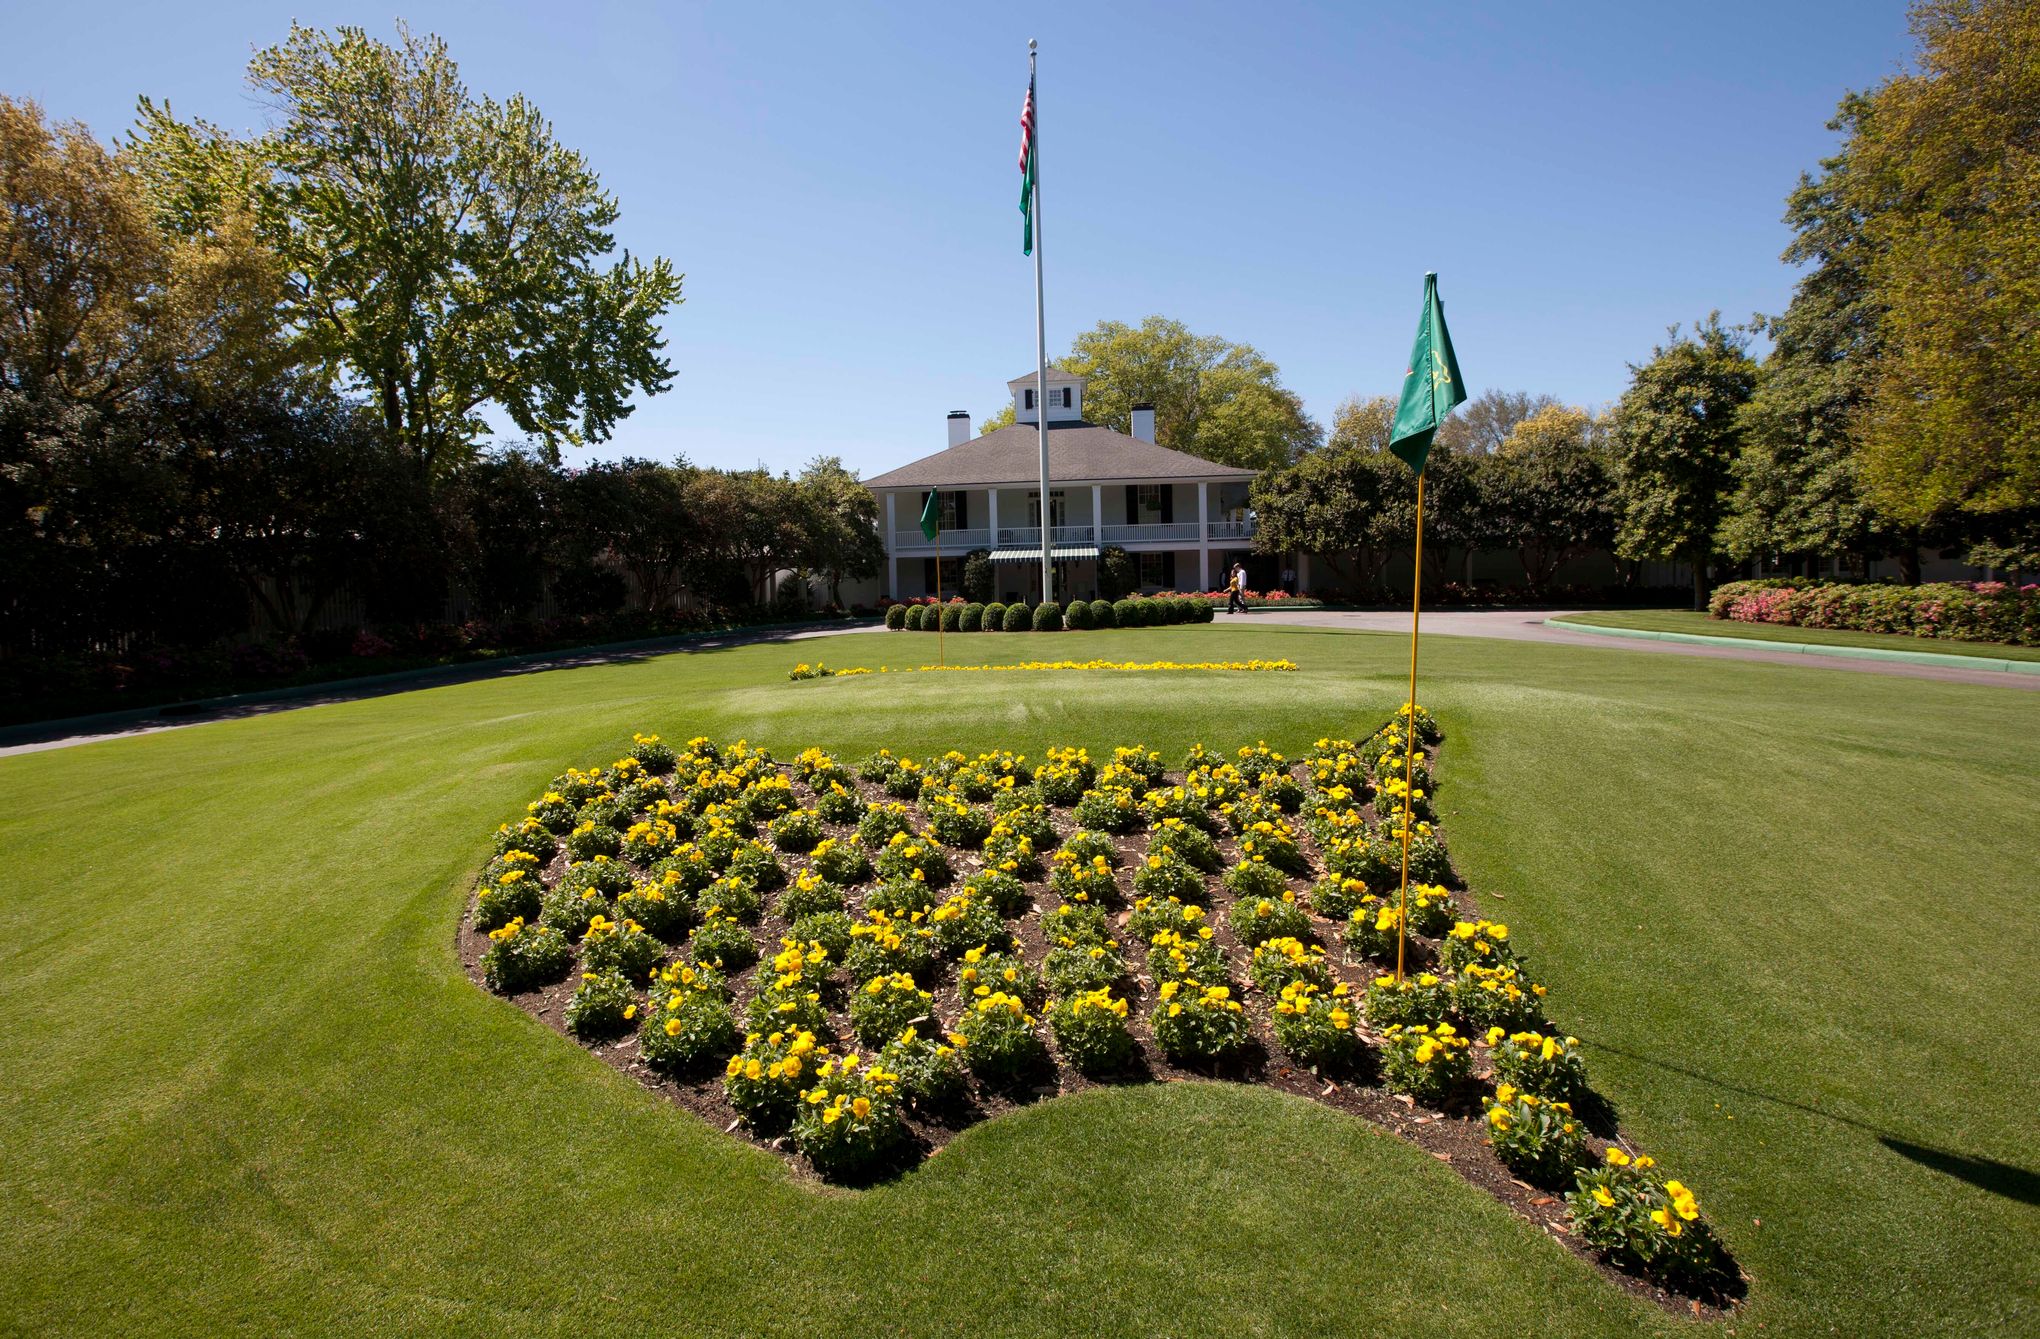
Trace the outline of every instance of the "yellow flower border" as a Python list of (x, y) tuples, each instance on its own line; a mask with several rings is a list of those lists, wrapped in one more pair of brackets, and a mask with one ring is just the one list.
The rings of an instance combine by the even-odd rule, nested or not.
[(1196, 671), (1211, 672), (1295, 672), (1300, 667), (1291, 660), (1249, 660), (1182, 662), (1169, 661), (1125, 662), (1095, 659), (1084, 661), (1031, 661), (1007, 664), (957, 665), (925, 665), (894, 670), (890, 666), (833, 668), (820, 664), (798, 664), (788, 675), (790, 680), (848, 677), (868, 674), (1028, 672), (1063, 671), (1158, 672)]

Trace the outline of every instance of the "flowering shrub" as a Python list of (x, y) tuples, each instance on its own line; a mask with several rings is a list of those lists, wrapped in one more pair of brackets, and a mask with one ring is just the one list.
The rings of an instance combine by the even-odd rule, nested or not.
[(790, 924), (800, 918), (818, 913), (844, 910), (846, 898), (843, 888), (810, 869), (797, 873), (787, 888), (780, 894), (775, 907), (776, 913)]
[(1349, 1065), (1360, 1048), (1347, 984), (1341, 982), (1329, 989), (1310, 979), (1295, 979), (1282, 987), (1272, 1007), (1274, 1033), (1277, 1043), (1301, 1064), (1322, 1069)]
[(918, 1028), (910, 1027), (886, 1044), (875, 1059), (874, 1063), (899, 1076), (899, 1093), (920, 1108), (936, 1108), (952, 1105), (962, 1097), (967, 1087), (968, 1075), (957, 1048), (939, 1034), (924, 1037)]
[(1013, 942), (1013, 935), (993, 904), (966, 891), (952, 896), (930, 911), (927, 920), (934, 933), (938, 952), (947, 957), (956, 958), (972, 948), (1007, 949)]
[(923, 807), (929, 818), (929, 835), (945, 846), (958, 849), (975, 849), (983, 845), (991, 830), (991, 820), (985, 812), (946, 792), (924, 797)]
[(696, 895), (697, 907), (706, 919), (720, 915), (732, 917), (746, 924), (756, 924), (762, 913), (762, 898), (751, 879), (732, 874), (713, 881)]
[(475, 923), (478, 929), (493, 930), (513, 919), (537, 920), (539, 916), (544, 889), (537, 872), (537, 861), (523, 852), (514, 851), (494, 862), (485, 871), (478, 890)]
[(1401, 912), (1394, 898), (1368, 894), (1348, 916), (1343, 933), (1343, 941), (1358, 958), (1392, 965), (1398, 951)]
[(1036, 1026), (1036, 1020), (1020, 997), (997, 989), (968, 1001), (950, 1039), (960, 1050), (968, 1067), (981, 1078), (998, 1086), (1015, 1082), (1038, 1070), (1046, 1054)]
[(845, 887), (858, 883), (869, 877), (873, 868), (860, 837), (841, 842), (833, 838), (826, 838), (811, 850), (809, 861), (811, 870), (822, 878)]
[(795, 809), (780, 815), (771, 822), (769, 831), (772, 843), (782, 851), (804, 853), (811, 851), (825, 836), (821, 814), (811, 810)]
[(1384, 1080), (1391, 1090), (1432, 1106), (1444, 1106), (1471, 1076), (1470, 1043), (1448, 1023), (1392, 1025), (1385, 1031), (1382, 1058)]
[(1116, 875), (1111, 861), (1102, 854), (1094, 854), (1087, 859), (1074, 846), (1067, 846), (1056, 852), (1050, 861), (1049, 888), (1067, 902), (1084, 903), (1110, 901), (1117, 893)]
[(790, 928), (790, 936), (800, 943), (812, 943), (825, 950), (830, 961), (843, 961), (851, 944), (853, 924), (849, 916), (839, 911), (809, 913), (793, 921)]
[(742, 1039), (719, 976), (704, 968), (685, 965), (663, 971), (653, 985), (639, 1028), (638, 1047), (647, 1064), (662, 1074), (677, 1078), (725, 1058), (737, 1049)]
[[(1135, 869), (1132, 882), (1135, 895), (1145, 898), (1189, 902), (1203, 901), (1206, 895), (1203, 876), (1173, 845), (1151, 843), (1149, 853)], [(1197, 832), (1193, 829), (1177, 827), (1174, 832)], [(1209, 845), (1208, 836), (1203, 840)]]
[(841, 779), (831, 777), (818, 796), (813, 810), (816, 816), (829, 823), (854, 823), (860, 820), (865, 810), (863, 799)]
[(1084, 792), (1074, 805), (1073, 817), (1085, 828), (1114, 833), (1126, 833), (1138, 827), (1145, 817), (1133, 791), (1123, 787), (1101, 786)]
[(1257, 989), (1272, 995), (1282, 992), (1285, 987), (1294, 982), (1306, 982), (1319, 989), (1329, 989), (1332, 983), (1331, 972), (1325, 962), (1325, 949), (1315, 944), (1307, 944), (1293, 937), (1280, 937), (1267, 940), (1253, 949), (1248, 976)]
[(616, 971), (633, 981), (647, 979), (666, 954), (666, 947), (634, 921), (614, 922), (598, 915), (590, 921), (583, 943), (583, 965), (594, 971)]
[(928, 837), (899, 832), (893, 835), (879, 852), (874, 862), (878, 875), (887, 880), (906, 880), (925, 883), (931, 888), (938, 888), (950, 882), (952, 875), (950, 863), (936, 842)]
[(733, 916), (711, 915), (691, 932), (688, 942), (688, 952), (694, 963), (715, 967), (724, 972), (739, 972), (758, 960), (757, 945), (748, 930)]
[(1577, 1188), (1564, 1196), (1575, 1227), (1588, 1246), (1621, 1265), (1661, 1281), (1689, 1287), (1704, 1286), (1725, 1269), (1719, 1242), (1699, 1211), (1693, 1193), (1679, 1181), (1663, 1179), (1649, 1155), (1631, 1156), (1618, 1146), (1608, 1148), (1604, 1165), (1578, 1173)]
[(1440, 945), (1440, 964), (1447, 971), (1457, 972), (1466, 967), (1476, 965), (1490, 968), (1514, 963), (1515, 959), (1506, 925), (1482, 918), (1474, 921), (1456, 921)]
[(1589, 1094), (1584, 1063), (1578, 1052), (1578, 1038), (1557, 1038), (1533, 1030), (1507, 1034), (1501, 1027), (1492, 1027), (1486, 1034), (1497, 1082), (1546, 1099), (1577, 1103)]
[(1047, 761), (1035, 772), (1034, 783), (1045, 802), (1058, 807), (1067, 807), (1076, 803), (1095, 781), (1096, 771), (1085, 749), (1053, 749), (1048, 750)]
[(933, 997), (930, 992), (920, 989), (912, 976), (904, 973), (873, 977), (850, 994), (849, 1007), (851, 1026), (858, 1038), (869, 1045), (878, 1046), (898, 1035), (910, 1024), (923, 1019), (930, 1013)]
[(1158, 1044), (1170, 1059), (1184, 1064), (1209, 1064), (1227, 1058), (1245, 1046), (1251, 1034), (1244, 1009), (1226, 985), (1201, 986), (1194, 982), (1171, 980), (1162, 982), (1157, 991), (1157, 1004), (1150, 1021)]
[(1512, 1031), (1531, 1028), (1543, 1024), (1542, 1000), (1546, 992), (1545, 986), (1528, 980), (1514, 965), (1490, 968), (1475, 964), (1466, 968), (1451, 982), (1453, 1009), (1468, 1026), (1480, 1029), (1499, 1026)]
[(1133, 936), (1142, 941), (1150, 941), (1158, 933), (1166, 930), (1194, 934), (1206, 926), (1208, 913), (1202, 905), (1174, 898), (1162, 899), (1142, 897), (1136, 899), (1128, 921), (1128, 929)]
[(490, 945), (481, 962), (485, 983), (489, 989), (502, 993), (514, 993), (556, 981), (565, 975), (572, 961), (572, 951), (565, 937), (556, 929), (544, 926), (530, 926), (520, 917), (489, 933)]
[(1061, 1054), (1079, 1071), (1092, 1075), (1124, 1069), (1134, 1053), (1134, 1041), (1126, 1025), (1127, 1001), (1102, 988), (1078, 993), (1057, 1000), (1048, 1013), (1049, 1024)]
[(743, 1049), (729, 1058), (723, 1076), (723, 1094), (744, 1124), (758, 1131), (782, 1128), (791, 1118), (804, 1090), (803, 1081), (828, 1058), (827, 1049), (818, 1045), (811, 1031), (748, 1033)]
[(1378, 1028), (1396, 1025), (1440, 1024), (1444, 1020), (1450, 1003), (1449, 987), (1435, 974), (1424, 972), (1405, 975), (1400, 981), (1391, 973), (1385, 973), (1374, 978), (1368, 985), (1364, 1006), (1367, 1020)]
[(598, 854), (616, 858), (621, 852), (622, 838), (615, 828), (607, 824), (583, 820), (567, 835), (566, 844), (570, 856), (576, 860), (590, 860)]
[(899, 1075), (876, 1061), (864, 1065), (855, 1053), (838, 1061), (824, 1058), (815, 1067), (815, 1083), (802, 1094), (792, 1128), (793, 1143), (823, 1177), (841, 1180), (865, 1175), (883, 1165), (893, 1154), (906, 1134), (900, 1103)]
[(1587, 1159), (1583, 1130), (1567, 1102), (1541, 1098), (1502, 1082), (1492, 1097), (1483, 1097), (1489, 1141), (1506, 1167), (1530, 1183), (1550, 1189), (1564, 1185)]
[(1204, 986), (1232, 985), (1230, 969), (1209, 925), (1201, 925), (1193, 930), (1164, 929), (1155, 933), (1150, 940), (1148, 963), (1155, 978), (1173, 977)]
[(1045, 990), (1038, 976), (1024, 958), (1009, 952), (980, 947), (966, 950), (958, 961), (957, 988), (960, 999), (967, 1005), (975, 999), (1000, 991), (1020, 997), (1030, 1009), (1038, 1008), (1045, 997)]
[(2040, 585), (2014, 586), (2004, 582), (1928, 583), (1915, 586), (1764, 580), (1725, 583), (1711, 594), (1708, 613), (1716, 619), (1908, 635), (1913, 637), (2040, 646)]
[(1109, 987), (1126, 977), (1127, 967), (1115, 940), (1074, 940), (1066, 937), (1048, 950), (1043, 963), (1043, 973), (1051, 992), (1060, 997)]
[(542, 896), (539, 924), (558, 932), (570, 940), (580, 940), (592, 921), (613, 911), (613, 907), (596, 887), (571, 885), (564, 878)]
[(528, 816), (515, 825), (505, 824), (499, 828), (494, 844), (495, 852), (499, 856), (514, 851), (522, 852), (542, 861), (550, 858), (557, 846), (555, 836), (535, 819)]
[(583, 972), (580, 983), (564, 1010), (564, 1022), (568, 1031), (584, 1039), (601, 1040), (619, 1035), (631, 1029), (639, 1008), (635, 990), (623, 974), (613, 970)]
[(865, 920), (852, 924), (850, 945), (845, 956), (846, 964), (852, 980), (867, 981), (872, 977), (902, 972), (919, 978), (928, 972), (935, 959), (934, 932), (921, 922), (918, 915), (896, 916), (876, 908), (867, 910)]
[(1236, 885), (1233, 876), (1244, 870), (1268, 867), (1240, 866), (1229, 872), (1226, 881), (1240, 895), (1228, 912), (1228, 923), (1242, 943), (1251, 947), (1273, 938), (1303, 939), (1311, 934), (1310, 916), (1297, 902), (1293, 891), (1284, 886), (1271, 896), (1251, 889), (1243, 890)]

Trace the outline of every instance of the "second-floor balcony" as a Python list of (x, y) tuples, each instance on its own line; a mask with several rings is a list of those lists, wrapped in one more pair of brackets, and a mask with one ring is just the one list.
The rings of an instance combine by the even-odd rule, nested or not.
[[(1118, 545), (1132, 547), (1197, 545), (1202, 542), (1238, 542), (1252, 539), (1257, 529), (1255, 518), (1249, 516), (1211, 520), (1204, 525), (1202, 537), (1197, 521), (1122, 525), (1062, 525), (1051, 527), (1051, 545)], [(1040, 526), (1000, 526), (995, 532), (985, 526), (942, 530), (939, 547), (945, 555), (960, 556), (974, 549), (1006, 548), (1036, 546), (1041, 542)], [(938, 546), (915, 527), (894, 532), (890, 551), (897, 555), (932, 555)]]

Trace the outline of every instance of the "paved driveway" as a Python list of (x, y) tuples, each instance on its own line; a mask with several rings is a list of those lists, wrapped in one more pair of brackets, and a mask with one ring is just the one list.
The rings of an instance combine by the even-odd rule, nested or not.
[[(1763, 649), (1760, 641), (1737, 646), (1713, 646), (1587, 634), (1546, 626), (1545, 619), (1569, 617), (1569, 611), (1500, 610), (1424, 612), (1420, 628), (1425, 635), (1477, 637), (1597, 647), (1617, 651), (1751, 661), (1809, 669), (1872, 674), (2040, 690), (2040, 675), (1885, 661), (1839, 658)], [(1295, 611), (1262, 609), (1236, 615), (1218, 614), (1215, 623), (1241, 627), (1258, 624), (1392, 632), (1407, 636), (1411, 620), (1408, 611)]]

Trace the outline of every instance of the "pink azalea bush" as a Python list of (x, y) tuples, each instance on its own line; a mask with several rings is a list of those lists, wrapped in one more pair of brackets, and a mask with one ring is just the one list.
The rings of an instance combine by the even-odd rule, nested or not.
[(1725, 620), (1908, 635), (1913, 637), (2040, 646), (2040, 586), (1997, 582), (1931, 583), (1914, 586), (1810, 582), (1796, 577), (1726, 583), (1715, 590), (1709, 601), (1709, 616)]

